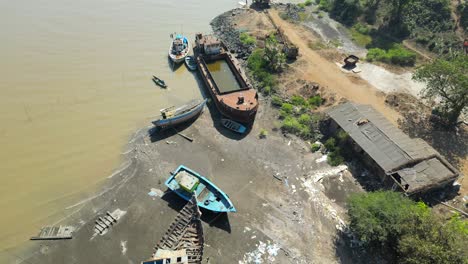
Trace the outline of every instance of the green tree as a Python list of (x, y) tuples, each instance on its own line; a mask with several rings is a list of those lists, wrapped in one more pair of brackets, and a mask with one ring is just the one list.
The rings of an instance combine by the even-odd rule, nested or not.
[(266, 40), (264, 54), (264, 58), (267, 64), (271, 71), (276, 72), (281, 72), (284, 67), (285, 67), (286, 57), (276, 39), (273, 35), (269, 35), (271, 36)]
[(407, 230), (411, 226), (411, 222), (422, 222), (423, 218), (429, 214), (429, 209), (423, 204), (416, 203), (405, 197), (399, 193), (388, 191), (378, 191), (380, 192), (367, 193), (352, 195), (349, 201), (348, 208), (348, 213), (350, 217), (350, 229), (359, 239), (367, 245), (371, 246), (396, 248), (399, 239)]
[(468, 55), (459, 55), (449, 60), (442, 59), (438, 59), (419, 68), (413, 77), (415, 80), (426, 83), (427, 87), (422, 92), (422, 96), (425, 98), (434, 99), (436, 98), (441, 100), (437, 110), (441, 115), (450, 125), (454, 125), (457, 121), (459, 116), (466, 108), (468, 104)]
[(466, 241), (468, 241), (468, 222), (456, 216), (449, 221), (445, 221), (435, 216), (430, 209), (423, 202), (414, 202), (400, 193), (389, 191), (378, 191), (380, 192), (353, 194), (348, 202), (348, 212), (350, 219), (350, 230), (368, 247), (376, 247), (393, 252), (397, 263), (414, 264), (431, 264), (468, 263), (468, 251)]

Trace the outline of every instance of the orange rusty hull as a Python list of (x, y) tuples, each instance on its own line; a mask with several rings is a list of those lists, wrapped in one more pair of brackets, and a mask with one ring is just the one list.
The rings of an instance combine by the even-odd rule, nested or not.
[[(198, 55), (197, 60), (198, 68), (202, 78), (215, 103), (217, 108), (221, 113), (222, 115), (239, 122), (244, 123), (251, 123), (254, 121), (258, 107), (258, 97), (257, 93), (248, 82), (245, 76), (240, 69), (240, 66), (235, 62), (233, 60), (230, 55), (226, 53), (222, 53), (214, 56), (209, 56)], [(236, 91), (225, 93), (221, 93), (206, 64), (205, 60), (209, 61), (226, 60), (232, 72), (239, 83), (241, 88)]]

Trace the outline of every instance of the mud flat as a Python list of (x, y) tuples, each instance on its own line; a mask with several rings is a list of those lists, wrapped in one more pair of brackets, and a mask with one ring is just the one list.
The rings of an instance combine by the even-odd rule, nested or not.
[[(67, 208), (70, 216), (59, 223), (77, 227), (72, 240), (29, 242), (27, 248), (4, 252), (2, 263), (84, 263), (138, 263), (151, 255), (153, 248), (184, 204), (176, 195), (168, 193), (160, 197), (166, 190), (164, 183), (171, 171), (181, 164), (194, 169), (208, 177), (227, 193), (239, 212), (215, 219), (212, 214), (204, 211), (205, 246), (204, 263), (253, 263), (257, 259), (263, 259), (264, 263), (334, 263), (347, 256), (336, 251), (334, 242), (339, 230), (344, 230), (344, 204), (340, 202), (348, 193), (361, 190), (345, 167), (338, 170), (327, 165), (320, 153), (311, 153), (307, 144), (293, 137), (285, 137), (279, 132), (272, 131), (271, 123), (276, 117), (263, 102), (251, 133), (242, 138), (220, 127), (218, 111), (212, 107), (190, 126), (184, 129), (183, 133), (195, 139), (192, 143), (174, 133), (149, 135), (150, 128), (143, 128), (133, 136), (124, 154), (125, 160), (108, 181), (107, 186), (94, 196)], [(108, 211), (112, 212), (118, 209), (125, 214), (103, 235), (94, 235), (95, 220)], [(266, 139), (259, 139), (258, 134), (261, 128), (267, 128), (270, 132)], [(330, 187), (340, 192), (337, 197)]]

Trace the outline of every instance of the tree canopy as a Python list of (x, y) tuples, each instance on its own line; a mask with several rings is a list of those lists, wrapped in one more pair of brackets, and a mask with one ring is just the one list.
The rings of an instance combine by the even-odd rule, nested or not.
[(417, 69), (417, 70), (413, 78), (418, 81), (425, 82), (427, 86), (422, 92), (423, 97), (431, 99), (440, 99), (440, 103), (437, 110), (445, 120), (447, 120), (449, 124), (455, 124), (463, 110), (464, 111), (468, 105), (468, 55), (459, 55), (449, 59), (438, 59)]
[(388, 191), (381, 191), (370, 193), (362, 193), (351, 196), (348, 206), (348, 212), (350, 219), (350, 229), (353, 234), (364, 243), (364, 247), (389, 250), (395, 254), (398, 263), (415, 264), (433, 264), (468, 263), (468, 250), (466, 242), (468, 238), (468, 223), (455, 214), (450, 221), (445, 221), (439, 218), (422, 202), (415, 202), (399, 193)]

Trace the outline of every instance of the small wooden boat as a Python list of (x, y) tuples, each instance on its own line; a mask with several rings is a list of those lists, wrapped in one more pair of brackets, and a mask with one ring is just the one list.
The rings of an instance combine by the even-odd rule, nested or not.
[(156, 246), (152, 258), (146, 261), (142, 262), (142, 264), (157, 264), (172, 263), (195, 264), (201, 264), (203, 255), (204, 245), (204, 239), (203, 228), (201, 220), (201, 213), (197, 205), (197, 201), (195, 196), (192, 196), (191, 198), (177, 216), (165, 234)]
[(155, 84), (163, 88), (167, 88), (167, 86), (163, 80), (153, 75), (153, 79), (152, 79)]
[(197, 198), (199, 207), (216, 212), (237, 212), (228, 196), (211, 182), (207, 179), (196, 172), (182, 165), (181, 165), (172, 173), (172, 176), (164, 183), (167, 187), (185, 200), (189, 200), (193, 194)]
[(169, 56), (171, 60), (175, 63), (179, 63), (183, 62), (185, 58), (188, 54), (190, 50), (190, 44), (189, 40), (185, 36), (178, 34), (176, 34), (171, 43), (169, 51)]
[(206, 99), (196, 99), (198, 100), (193, 100), (177, 108), (173, 106), (168, 108), (162, 109), (160, 110), (161, 118), (152, 122), (155, 127), (162, 128), (171, 127), (182, 123), (190, 120), (198, 116), (203, 110), (206, 103)]
[(229, 119), (221, 119), (221, 124), (222, 122), (223, 126), (235, 132), (242, 134), (246, 132), (247, 128), (243, 125), (239, 123)]
[(188, 69), (193, 71), (197, 69), (197, 64), (195, 60), (192, 56), (187, 56), (185, 59), (185, 65), (186, 65)]

